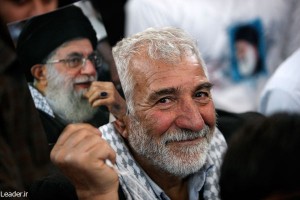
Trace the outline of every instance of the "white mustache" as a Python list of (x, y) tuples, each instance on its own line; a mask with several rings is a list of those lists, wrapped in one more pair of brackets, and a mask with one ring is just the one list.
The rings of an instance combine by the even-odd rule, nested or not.
[(197, 132), (184, 130), (180, 129), (172, 133), (166, 134), (163, 137), (161, 142), (165, 144), (172, 142), (177, 142), (189, 140), (193, 140), (201, 137), (205, 137), (206, 135), (210, 133), (210, 130), (208, 126), (206, 124), (202, 130)]
[(76, 77), (73, 81), (74, 84), (78, 84), (87, 82), (91, 82), (96, 81), (96, 77), (94, 76), (79, 76), (81, 77)]

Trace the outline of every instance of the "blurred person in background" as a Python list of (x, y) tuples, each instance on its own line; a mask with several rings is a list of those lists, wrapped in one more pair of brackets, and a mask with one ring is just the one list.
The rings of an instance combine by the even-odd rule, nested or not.
[(220, 182), (221, 200), (227, 200), (293, 200), (300, 199), (300, 164), (299, 160), (300, 152), (300, 114), (278, 113), (262, 119), (256, 120), (249, 120), (247, 124), (237, 131), (228, 144), (228, 148), (225, 154), (221, 170)]
[(0, 15), (4, 23), (8, 23), (25, 19), (26, 18), (41, 14), (55, 10), (58, 6), (59, 2), (59, 0), (1, 0), (0, 3)]
[[(4, 24), (8, 24), (29, 18), (38, 15), (53, 11), (54, 10), (58, 8), (72, 3), (77, 1), (79, 0), (1, 0), (0, 3), (0, 15), (1, 19)], [(11, 34), (13, 41), (17, 38), (22, 28), (22, 23), (20, 23), (19, 26), (16, 26), (9, 32), (13, 32), (13, 35)]]
[(300, 63), (300, 48), (296, 51), (281, 64), (270, 78), (264, 88), (261, 94), (260, 99), (259, 112), (265, 115), (269, 115), (273, 114), (277, 112), (291, 112), (291, 113), (295, 112), (300, 113), (300, 75), (299, 71)]
[(49, 173), (50, 160), (49, 159), (49, 151), (47, 143), (46, 135), (43, 128), (38, 114), (33, 102), (25, 80), (24, 74), (20, 71), (21, 67), (19, 63), (9, 38), (6, 38), (7, 34), (6, 25), (1, 22), (0, 53), (0, 184), (1, 198), (6, 194), (11, 195), (10, 199), (27, 199), (30, 185)]

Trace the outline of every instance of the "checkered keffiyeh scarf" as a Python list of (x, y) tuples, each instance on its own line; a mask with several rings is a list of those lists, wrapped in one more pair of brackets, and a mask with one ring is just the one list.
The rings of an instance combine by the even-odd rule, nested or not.
[(30, 92), (34, 102), (36, 108), (42, 111), (43, 111), (49, 115), (53, 117), (54, 117), (54, 114), (50, 106), (46, 100), (46, 98), (35, 88), (29, 83), (28, 85), (29, 87)]
[[(102, 137), (107, 140), (107, 141), (115, 151), (117, 155), (116, 161), (116, 165), (118, 169), (119, 173), (119, 177), (120, 183), (125, 195), (128, 200), (134, 200), (138, 199), (145, 200), (153, 200), (157, 198), (148, 181), (144, 173), (144, 172), (136, 162), (129, 151), (123, 139), (117, 132), (114, 128), (113, 124), (109, 123), (99, 128), (102, 133)], [(204, 200), (219, 200), (219, 187), (218, 183), (220, 172), (220, 168), (222, 160), (223, 154), (227, 148), (227, 145), (223, 136), (217, 128), (211, 143), (209, 154), (207, 158), (209, 163), (215, 164), (207, 171), (206, 178), (204, 185)]]

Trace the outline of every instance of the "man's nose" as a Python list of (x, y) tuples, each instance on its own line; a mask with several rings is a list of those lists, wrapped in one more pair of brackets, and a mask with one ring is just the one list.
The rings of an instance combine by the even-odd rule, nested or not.
[(90, 75), (95, 74), (97, 73), (94, 63), (88, 59), (83, 63), (83, 66), (81, 68), (81, 73), (84, 74), (88, 74)]
[(203, 129), (205, 124), (205, 123), (200, 112), (200, 109), (198, 104), (191, 98), (190, 98), (181, 102), (178, 107), (178, 115), (175, 121), (176, 126), (183, 129), (187, 129), (191, 131), (199, 131)]

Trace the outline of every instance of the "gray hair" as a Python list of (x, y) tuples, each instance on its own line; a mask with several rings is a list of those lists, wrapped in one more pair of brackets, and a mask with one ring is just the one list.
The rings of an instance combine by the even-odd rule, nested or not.
[(149, 28), (144, 31), (124, 39), (117, 43), (115, 47), (112, 48), (113, 55), (118, 71), (123, 90), (126, 98), (128, 110), (131, 114), (135, 111), (133, 102), (134, 86), (134, 81), (131, 73), (129, 69), (132, 63), (133, 59), (142, 55), (146, 52), (149, 60), (161, 60), (168, 63), (177, 63), (183, 58), (190, 55), (196, 55), (207, 77), (207, 69), (196, 44), (192, 37), (182, 30), (178, 28), (168, 27), (162, 28)]

